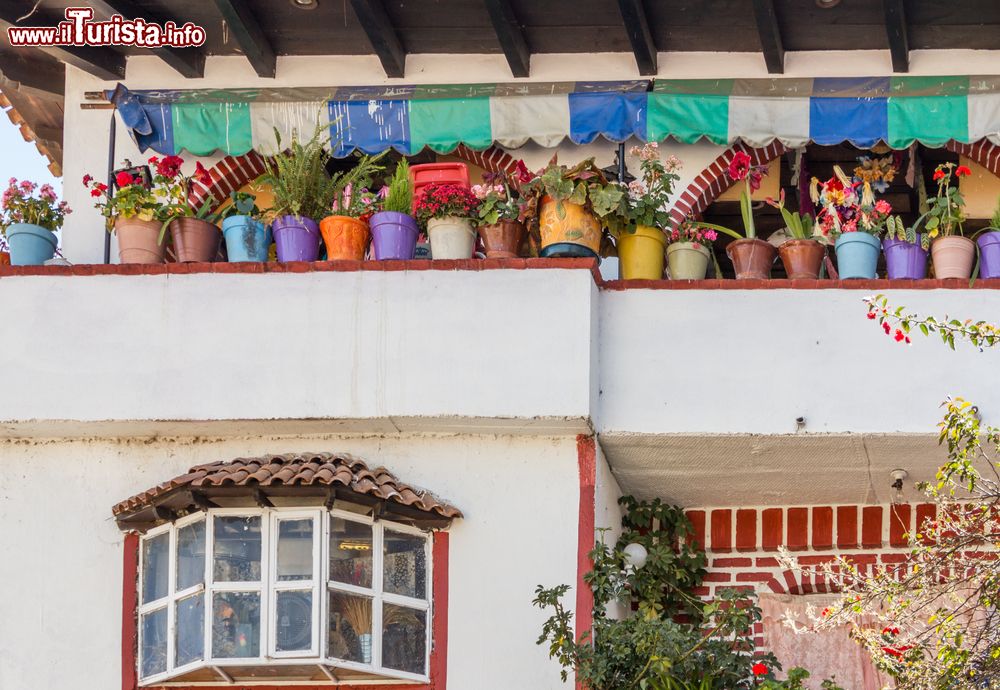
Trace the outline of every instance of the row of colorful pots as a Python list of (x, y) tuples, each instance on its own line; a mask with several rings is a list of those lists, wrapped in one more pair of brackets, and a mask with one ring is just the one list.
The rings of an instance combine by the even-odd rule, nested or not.
[[(1000, 232), (983, 233), (976, 241), (961, 236), (943, 237), (934, 240), (929, 252), (921, 247), (920, 238), (914, 243), (890, 239), (880, 240), (867, 232), (841, 234), (835, 245), (839, 279), (875, 279), (880, 251), (884, 251), (888, 279), (922, 279), (927, 277), (929, 253), (937, 278), (971, 278), (978, 246), (980, 259), (978, 277), (983, 278), (1000, 278)], [(705, 278), (711, 258), (710, 248), (706, 245), (690, 242), (667, 243), (665, 234), (656, 228), (639, 226), (633, 233), (622, 233), (617, 242), (621, 278), (661, 280), (666, 262), (672, 279), (697, 280)], [(821, 275), (826, 247), (815, 240), (788, 240), (776, 248), (768, 242), (760, 239), (742, 239), (731, 242), (726, 248), (738, 279), (768, 279), (776, 258), (780, 257), (788, 279), (815, 279)]]
[[(327, 260), (363, 260), (368, 252), (369, 242), (375, 260), (402, 260), (414, 258), (419, 232), (416, 220), (408, 214), (384, 211), (372, 215), (368, 221), (346, 216), (330, 216), (318, 222), (306, 217), (284, 216), (276, 218), (270, 226), (248, 216), (231, 216), (223, 220), (221, 231), (208, 221), (192, 218), (175, 219), (169, 226), (177, 260), (183, 262), (213, 261), (218, 254), (220, 239), (224, 238), (229, 262), (267, 262), (272, 238), (278, 261), (317, 261), (323, 241)], [(524, 229), (520, 223), (508, 221), (475, 229), (469, 219), (449, 217), (429, 220), (428, 229), (432, 255), (440, 259), (472, 258), (478, 237), (482, 238), (487, 257), (516, 257), (524, 236)], [(161, 223), (130, 218), (117, 220), (116, 225), (120, 263), (162, 263), (165, 258), (165, 246), (159, 242)]]

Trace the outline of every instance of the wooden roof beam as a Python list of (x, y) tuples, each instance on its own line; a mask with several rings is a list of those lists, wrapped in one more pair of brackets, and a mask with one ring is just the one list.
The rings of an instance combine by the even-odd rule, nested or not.
[(509, 0), (485, 0), (486, 4), (495, 33), (514, 77), (528, 77), (530, 70), (530, 51), (527, 45), (522, 27), (514, 13), (513, 9)]
[(228, 26), (231, 33), (258, 75), (265, 78), (274, 78), (276, 74), (276, 55), (271, 44), (245, 0), (214, 0), (216, 6)]
[(909, 63), (908, 59), (909, 47), (908, 33), (903, 0), (883, 0), (883, 7), (887, 34), (893, 70), (895, 72), (909, 72)]
[(405, 60), (406, 54), (381, 0), (351, 0), (351, 4), (359, 21), (380, 61), (387, 76), (394, 78), (402, 78), (405, 73)]
[[(200, 78), (204, 76), (204, 72), (206, 56), (202, 50), (193, 47), (187, 48), (162, 47), (150, 49), (150, 53), (158, 57), (183, 76), (187, 78)], [(151, 14), (148, 10), (141, 7), (133, 0), (90, 0), (87, 4), (94, 9), (95, 15), (101, 15), (110, 16), (118, 13), (127, 19), (141, 18), (149, 22), (164, 24), (166, 19)], [(184, 22), (175, 22), (180, 26)]]
[(27, 59), (12, 55), (0, 55), (0, 72), (2, 76), (11, 82), (16, 82), (18, 90), (25, 91), (26, 95), (62, 100), (65, 92), (65, 65), (56, 61), (36, 59)]
[(775, 11), (773, 0), (753, 0), (754, 13), (757, 30), (768, 72), (774, 74), (781, 74), (784, 70), (784, 52), (783, 43)]
[(645, 76), (655, 76), (658, 70), (657, 61), (657, 50), (650, 31), (647, 17), (642, 0), (617, 0), (628, 37), (634, 53), (640, 75)]

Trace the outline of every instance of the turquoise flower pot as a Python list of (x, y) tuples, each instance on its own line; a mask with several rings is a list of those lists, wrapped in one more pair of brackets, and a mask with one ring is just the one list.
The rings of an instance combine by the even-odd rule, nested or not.
[(54, 233), (38, 225), (23, 223), (14, 223), (7, 228), (6, 235), (9, 248), (11, 265), (41, 265), (54, 256), (57, 245), (57, 240)]
[(869, 233), (857, 231), (840, 235), (835, 244), (838, 266), (838, 274), (841, 279), (874, 279), (876, 275), (876, 268), (881, 245), (878, 239)]
[(267, 262), (270, 243), (270, 234), (264, 224), (247, 216), (231, 216), (223, 220), (222, 229), (226, 243), (228, 262)]

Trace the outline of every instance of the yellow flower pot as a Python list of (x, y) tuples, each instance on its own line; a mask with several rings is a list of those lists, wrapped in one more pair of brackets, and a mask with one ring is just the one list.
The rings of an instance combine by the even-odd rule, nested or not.
[(597, 218), (582, 205), (566, 202), (559, 202), (547, 196), (541, 199), (539, 215), (539, 227), (541, 239), (541, 257), (557, 256), (598, 256), (602, 234), (602, 227)]
[(621, 279), (628, 280), (640, 279), (649, 280), (659, 280), (663, 278), (666, 237), (662, 231), (655, 227), (639, 225), (635, 228), (634, 232), (623, 231), (618, 237), (617, 242)]

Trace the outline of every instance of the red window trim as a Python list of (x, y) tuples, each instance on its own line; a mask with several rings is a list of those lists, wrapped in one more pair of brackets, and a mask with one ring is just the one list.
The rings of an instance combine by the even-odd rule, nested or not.
[[(432, 544), (433, 570), (432, 593), (433, 597), (432, 646), (429, 664), (430, 682), (425, 684), (406, 684), (383, 686), (398, 690), (446, 690), (447, 670), (448, 618), (449, 538), (448, 532), (434, 532)], [(137, 611), (138, 607), (137, 590), (139, 542), (139, 534), (127, 533), (124, 542), (123, 570), (122, 665), (122, 690), (139, 690), (136, 661), (138, 649)], [(296, 685), (292, 686), (248, 686), (255, 690), (329, 690), (332, 686), (342, 690), (370, 690), (371, 686), (365, 686), (320, 684), (313, 686)], [(232, 685), (221, 683), (217, 685), (181, 686), (149, 686), (161, 690), (232, 690)]]

